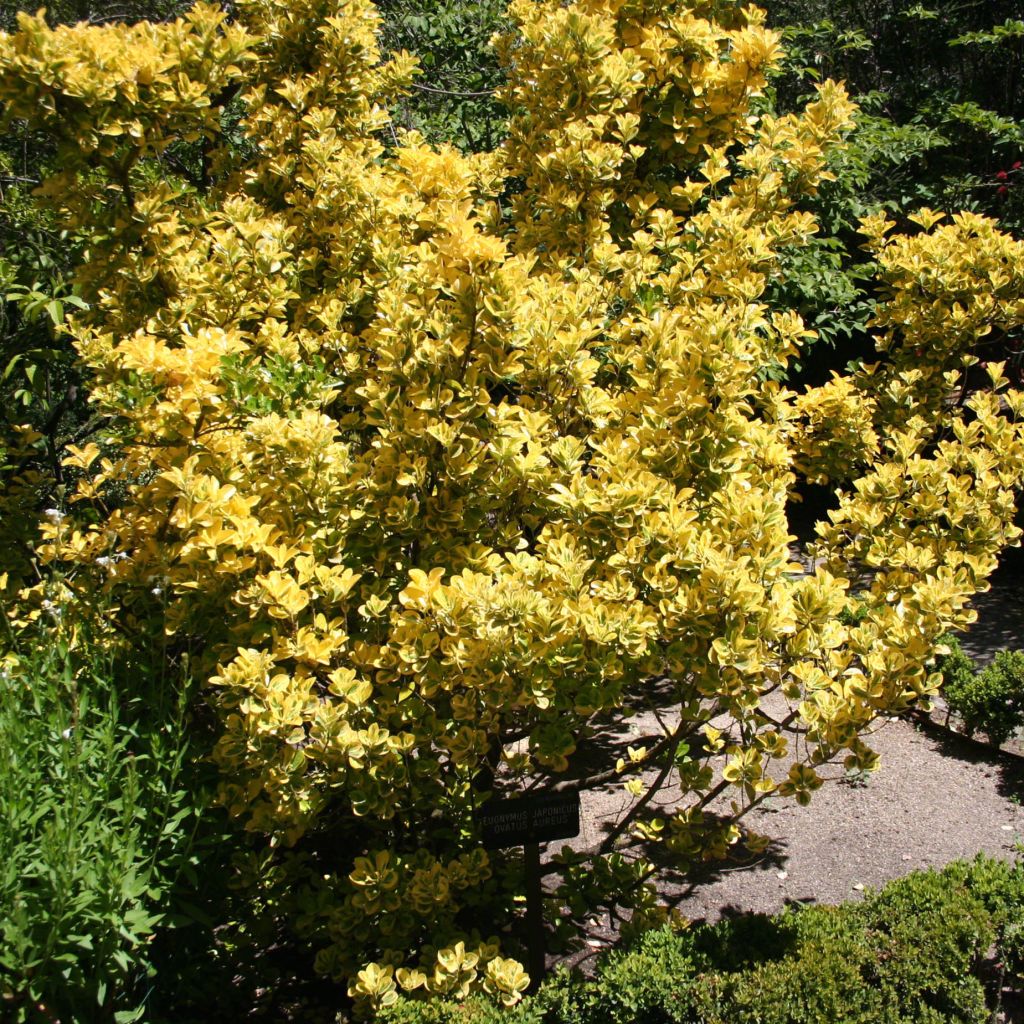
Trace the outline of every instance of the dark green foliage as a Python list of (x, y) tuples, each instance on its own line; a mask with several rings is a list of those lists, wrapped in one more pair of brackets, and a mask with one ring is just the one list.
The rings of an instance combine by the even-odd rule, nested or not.
[[(815, 84), (830, 77), (843, 81), (860, 106), (856, 128), (831, 162), (836, 181), (824, 184), (809, 206), (823, 227), (820, 239), (787, 255), (782, 274), (770, 285), (769, 300), (798, 309), (822, 342), (805, 352), (802, 364), (767, 370), (798, 383), (818, 385), (850, 363), (877, 358), (868, 328), (875, 297), (864, 288), (872, 269), (856, 230), (863, 214), (883, 209), (905, 230), (907, 214), (922, 206), (947, 211), (969, 209), (997, 218), (1002, 228), (1018, 235), (1024, 232), (1024, 117), (1024, 25), (1017, 0), (964, 4), (954, 0), (773, 0), (766, 4), (770, 23), (782, 32), (787, 56), (766, 100), (776, 112), (795, 111), (808, 99)], [(993, 359), (1006, 359), (1011, 378), (1024, 371), (1024, 339), (994, 335), (983, 342)]]
[(762, 1021), (766, 1024), (841, 1019), (848, 1022), (880, 1022), (881, 999), (878, 991), (865, 985), (864, 968), (872, 959), (870, 948), (841, 912), (816, 908), (802, 914), (802, 940), (793, 954), (779, 961), (754, 965), (746, 971), (714, 979), (718, 990), (714, 1011), (703, 1019), (716, 1022), (737, 1019)]
[(383, 1016), (387, 1024), (729, 1024), (740, 1021), (761, 1024), (818, 1024), (825, 1020), (851, 1024), (982, 1024), (992, 1018), (985, 991), (995, 972), (987, 957), (993, 944), (1011, 971), (1020, 968), (1020, 924), (1024, 910), (1024, 868), (980, 857), (973, 863), (956, 862), (941, 872), (921, 872), (896, 881), (859, 903), (787, 911), (773, 917), (751, 915), (677, 933), (664, 929), (648, 933), (629, 949), (607, 954), (591, 979), (561, 971), (548, 980), (535, 995), (510, 1012), (479, 1002), (426, 1004), (402, 1001)]
[[(464, 1003), (434, 1001), (429, 1003), (402, 1000), (378, 1019), (389, 1024), (545, 1024), (550, 1020), (561, 1019), (547, 1016), (543, 1007), (531, 999), (511, 1009), (504, 1009), (482, 998), (472, 996)], [(346, 1024), (348, 1018), (340, 1016), (337, 1024)]]
[(973, 659), (964, 652), (958, 639), (950, 634), (943, 634), (939, 642), (949, 649), (949, 653), (940, 657), (936, 666), (943, 678), (943, 694), (949, 701), (951, 692), (958, 693), (969, 687), (976, 673), (976, 666)]
[[(51, 25), (80, 23), (99, 24), (114, 22), (134, 23), (140, 20), (164, 21), (171, 19), (192, 7), (192, 0), (122, 0), (111, 3), (97, 0), (52, 0), (45, 7), (48, 21)], [(0, 31), (12, 31), (16, 24), (16, 17), (19, 12), (36, 13), (43, 5), (32, 0), (16, 0), (9, 4), (5, 3), (0, 10)]]
[(949, 872), (925, 872), (894, 881), (866, 900), (859, 921), (874, 952), (862, 965), (865, 980), (878, 985), (885, 1014), (894, 1020), (988, 1020), (984, 990), (976, 971), (995, 938), (993, 922), (979, 899), (958, 879), (958, 867)]
[(900, 125), (881, 114), (882, 97), (876, 94), (857, 97), (860, 104), (856, 128), (848, 138), (846, 146), (829, 157), (834, 181), (824, 183), (808, 204), (822, 228), (811, 244), (785, 252), (780, 273), (769, 285), (768, 300), (797, 310), (818, 334), (820, 343), (805, 351), (803, 364), (793, 367), (802, 383), (821, 384), (852, 361), (875, 358), (874, 345), (867, 331), (876, 301), (867, 284), (875, 275), (875, 266), (860, 247), (859, 222), (862, 217), (884, 206), (894, 216), (935, 200), (927, 183), (926, 166), (929, 152), (946, 143), (945, 138), (928, 126), (917, 124)]
[(566, 973), (559, 974), (544, 986), (534, 1001), (543, 1008), (543, 1021), (601, 1021), (610, 1024), (682, 1024), (694, 1018), (698, 1005), (706, 994), (698, 982), (698, 971), (706, 966), (701, 956), (693, 949), (690, 934), (677, 935), (666, 928), (643, 934), (632, 949), (612, 952), (603, 959), (597, 977), (586, 981)]
[(694, 948), (718, 972), (738, 973), (760, 965), (777, 961), (794, 951), (799, 939), (799, 926), (805, 921), (799, 914), (789, 913), (772, 917), (764, 914), (745, 914), (724, 918), (712, 928), (700, 928), (693, 932)]
[(504, 75), (488, 43), (494, 34), (509, 30), (505, 0), (483, 0), (471, 4), (460, 0), (435, 0), (429, 3), (413, 3), (408, 0), (383, 0), (377, 5), (384, 19), (381, 43), (383, 52), (406, 50), (418, 56), (421, 70), (410, 96), (403, 99), (393, 113), (398, 127), (418, 130), (431, 142), (453, 144), (465, 151), (493, 150), (505, 133), (505, 111), (494, 98), (494, 91), (504, 82)]
[[(990, 0), (982, 4), (940, 0), (922, 4), (911, 0), (775, 0), (767, 5), (771, 23), (783, 30), (788, 53), (786, 74), (775, 84), (778, 103), (787, 110), (797, 104), (813, 82), (829, 77), (843, 80), (868, 113), (853, 140), (865, 130), (875, 137), (890, 135), (896, 151), (875, 164), (868, 191), (893, 209), (923, 203), (939, 209), (970, 208), (1000, 218), (1005, 228), (1019, 233), (1024, 223), (1024, 192), (1011, 173), (1024, 148), (1024, 24), (1017, 0)], [(900, 157), (907, 131), (925, 145)]]
[[(10, 423), (30, 425), (39, 435), (8, 455), (0, 451), (0, 472), (33, 467), (44, 470), (50, 488), (64, 482), (60, 457), (64, 444), (75, 441), (88, 416), (73, 353), (60, 332), (67, 315), (86, 306), (69, 283), (70, 273), (68, 254), (75, 244), (55, 231), (49, 231), (42, 216), (36, 222), (20, 205), (24, 195), (10, 194), (10, 203), (0, 209), (0, 242), (7, 240), (6, 252), (18, 253), (14, 261), (0, 257), (0, 398)], [(41, 494), (49, 489), (43, 484)]]
[(980, 856), (969, 865), (963, 864), (963, 883), (984, 906), (997, 933), (997, 957), (1000, 967), (1004, 968), (1012, 981), (1024, 979), (1024, 872), (1019, 865), (1011, 866), (1004, 862)]
[(1001, 745), (1024, 725), (1024, 651), (999, 651), (992, 662), (979, 672), (954, 638), (944, 638), (952, 653), (940, 659), (939, 670), (943, 676), (943, 694), (952, 713), (961, 719), (969, 734), (983, 732), (995, 745)]
[(935, 111), (950, 94), (968, 95), (980, 105), (1019, 118), (1024, 112), (1024, 101), (1019, 88), (1022, 33), (1016, 28), (1021, 12), (1018, 0), (988, 0), (984, 3), (963, 3), (958, 0), (933, 0), (927, 4), (911, 0), (771, 0), (766, 4), (772, 25), (793, 27), (790, 42), (811, 77), (843, 79), (857, 95), (880, 91), (888, 96), (888, 114), (903, 123), (923, 108)]
[(988, 1015), (983, 987), (973, 970), (994, 937), (993, 925), (981, 902), (964, 887), (955, 870), (949, 873), (920, 873), (892, 883), (879, 893), (869, 895), (863, 904), (812, 908), (772, 919), (792, 948), (776, 961), (761, 957), (747, 969), (719, 977), (715, 1011), (705, 1019), (711, 1024), (735, 1020), (755, 1020), (768, 1024), (792, 1024), (837, 1019), (852, 1024), (906, 1024), (910, 1022), (985, 1021)]

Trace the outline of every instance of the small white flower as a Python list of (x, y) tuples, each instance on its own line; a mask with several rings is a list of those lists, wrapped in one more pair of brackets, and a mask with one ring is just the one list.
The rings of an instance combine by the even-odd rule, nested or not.
[(95, 563), (99, 566), (107, 566), (111, 564), (113, 560), (110, 556), (100, 556), (95, 559)]
[(71, 737), (73, 731), (72, 727), (67, 727), (69, 728), (64, 729), (61, 733), (62, 738), (67, 739)]
[(64, 513), (58, 509), (54, 508), (45, 509), (43, 515), (51, 522), (58, 525), (65, 517)]

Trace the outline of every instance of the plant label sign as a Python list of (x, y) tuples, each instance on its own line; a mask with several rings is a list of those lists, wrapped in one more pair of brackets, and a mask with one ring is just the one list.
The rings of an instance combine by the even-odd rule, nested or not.
[(481, 829), (483, 845), (487, 849), (497, 849), (520, 845), (545, 843), (554, 840), (572, 838), (580, 833), (580, 799), (578, 790), (565, 790), (503, 800), (492, 799), (475, 813), (475, 818)]

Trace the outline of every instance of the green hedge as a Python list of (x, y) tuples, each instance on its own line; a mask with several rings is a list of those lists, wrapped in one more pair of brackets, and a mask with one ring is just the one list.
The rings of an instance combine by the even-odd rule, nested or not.
[(775, 916), (749, 915), (680, 932), (663, 929), (647, 933), (631, 948), (606, 954), (591, 979), (562, 971), (547, 980), (537, 994), (509, 1011), (478, 1000), (459, 1004), (400, 1001), (381, 1018), (388, 1024), (759, 1024), (815, 1024), (837, 1020), (849, 1024), (987, 1024), (992, 1018), (997, 961), (990, 958), (993, 948), (1012, 978), (1023, 969), (1024, 868), (981, 857), (971, 863), (957, 862), (942, 871), (919, 872), (892, 883), (858, 903), (789, 910)]
[(1024, 651), (1003, 650), (997, 653), (992, 663), (978, 672), (972, 659), (964, 652), (955, 637), (947, 636), (942, 639), (951, 652), (941, 659), (938, 666), (943, 678), (943, 694), (951, 711), (962, 720), (968, 733), (983, 732), (995, 745), (1001, 745), (1024, 725)]

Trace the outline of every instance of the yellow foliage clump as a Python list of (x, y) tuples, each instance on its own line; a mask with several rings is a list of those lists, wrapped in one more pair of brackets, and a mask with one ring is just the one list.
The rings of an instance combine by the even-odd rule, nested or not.
[[(0, 40), (0, 102), (58, 138), (63, 169), (43, 193), (91, 243), (79, 282), (92, 307), (71, 326), (103, 425), (94, 439), (64, 453), (78, 477), (66, 512), (42, 522), (38, 557), (64, 582), (72, 619), (106, 596), (112, 645), (151, 635), (194, 658), (222, 727), (214, 754), (225, 808), (267, 839), (292, 880), (298, 925), (319, 944), (317, 964), (367, 1007), (389, 1006), (402, 993), (462, 995), (480, 989), (511, 1005), (528, 980), (496, 939), (473, 929), (507, 901), (515, 864), (482, 850), (472, 810), (491, 790), (570, 771), (593, 728), (629, 707), (657, 708), (666, 727), (617, 766), (631, 792), (644, 792), (643, 773), (663, 767), (681, 787), (679, 808), (642, 828), (684, 864), (724, 854), (744, 836), (738, 820), (770, 792), (808, 802), (833, 765), (869, 770), (878, 762), (863, 736), (878, 714), (902, 711), (937, 686), (928, 662), (940, 633), (964, 625), (1002, 546), (1017, 542), (1013, 503), (1024, 463), (1023, 398), (1000, 375), (953, 403), (983, 337), (1024, 323), (1024, 247), (973, 214), (938, 222), (925, 210), (914, 233), (900, 236), (878, 218), (864, 224), (880, 266), (879, 363), (798, 394), (765, 378), (765, 366), (786, 364), (811, 335), (795, 312), (769, 309), (763, 296), (783, 249), (811, 239), (818, 226), (800, 204), (822, 181), (855, 111), (841, 86), (828, 82), (800, 115), (771, 118), (753, 104), (781, 50), (757, 8), (671, 0), (511, 3), (516, 32), (498, 42), (508, 68), (509, 140), (495, 152), (469, 157), (405, 133), (386, 144), (387, 106), (409, 82), (411, 58), (379, 59), (376, 12), (366, 0), (239, 0), (233, 21), (204, 3), (173, 24), (49, 30), (37, 17)], [(793, 564), (787, 510), (803, 481), (826, 482), (838, 492), (808, 573)], [(639, 921), (659, 916), (610, 843), (590, 863), (597, 876), (632, 892)], [(202, 169), (192, 180), (153, 173), (172, 139), (199, 145)], [(19, 616), (39, 615), (40, 590), (24, 590)], [(720, 793), (734, 797), (729, 815), (704, 814)]]

